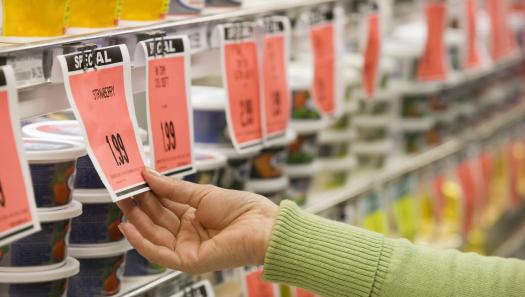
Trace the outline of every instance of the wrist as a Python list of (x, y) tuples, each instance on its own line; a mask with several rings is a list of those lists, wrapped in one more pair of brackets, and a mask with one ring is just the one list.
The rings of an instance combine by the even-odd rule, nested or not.
[(272, 233), (279, 211), (279, 207), (271, 202), (270, 205), (264, 210), (263, 217), (261, 224), (262, 227), (261, 232), (261, 237), (259, 242), (255, 250), (257, 250), (257, 255), (255, 263), (259, 265), (263, 265), (265, 259), (266, 253), (270, 245), (272, 238)]

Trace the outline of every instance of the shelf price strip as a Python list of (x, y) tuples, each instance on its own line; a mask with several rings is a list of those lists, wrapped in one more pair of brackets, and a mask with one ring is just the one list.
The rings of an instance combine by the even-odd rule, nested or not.
[(135, 53), (135, 67), (146, 66), (146, 102), (149, 137), (149, 143), (152, 144), (151, 151), (152, 166), (161, 173), (168, 176), (187, 174), (194, 172), (193, 137), (193, 120), (188, 93), (190, 89), (190, 54), (191, 50), (189, 41), (186, 36), (180, 36), (167, 38), (153, 39), (140, 42)]
[(261, 108), (261, 94), (259, 82), (259, 73), (258, 56), (255, 29), (257, 23), (251, 22), (243, 22), (239, 23), (231, 23), (220, 25), (218, 27), (221, 55), (223, 78), (228, 98), (228, 103), (226, 108), (229, 131), (234, 147), (239, 151), (246, 151), (261, 148), (263, 141), (263, 136)]
[[(13, 70), (10, 66), (0, 67), (0, 132), (2, 135), (2, 145), (0, 148), (0, 247), (31, 234), (40, 230), (40, 225), (36, 215), (36, 209), (33, 190), (31, 184), (31, 179), (28, 164), (24, 152), (20, 130), (17, 94)], [(2, 249), (0, 249), (0, 260), (2, 257)]]
[(124, 45), (119, 45), (58, 56), (66, 89), (67, 97), (76, 117), (81, 124), (89, 155), (101, 179), (114, 201), (124, 199), (149, 190), (143, 178), (141, 173), (145, 165), (142, 146), (137, 132), (138, 126), (135, 117), (131, 85), (131, 75), (129, 53)]
[(263, 125), (265, 139), (282, 137), (286, 133), (290, 111), (290, 91), (287, 78), (287, 73), (289, 56), (290, 36), (290, 22), (288, 18), (279, 16), (263, 18), (260, 22), (265, 32), (262, 51), (262, 84), (263, 98), (261, 107), (263, 116), (264, 126)]

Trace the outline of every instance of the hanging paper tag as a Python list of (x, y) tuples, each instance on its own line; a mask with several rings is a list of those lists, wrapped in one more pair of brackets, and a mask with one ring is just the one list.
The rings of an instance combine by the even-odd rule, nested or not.
[[(36, 215), (36, 209), (33, 190), (31, 184), (31, 179), (28, 166), (23, 149), (20, 131), (18, 108), (18, 100), (13, 71), (10, 66), (5, 66), (0, 68), (0, 133), (2, 136), (2, 146), (0, 146), (0, 187), (0, 247), (40, 230), (40, 225)], [(0, 260), (2, 257), (2, 251), (0, 248)]]
[(148, 119), (149, 141), (151, 148), (151, 165), (159, 172), (168, 176), (187, 174), (194, 172), (193, 138), (193, 121), (188, 92), (190, 88), (190, 46), (187, 36), (145, 40), (139, 43), (140, 49), (135, 50), (135, 67), (146, 66), (146, 102)]
[(326, 12), (316, 11), (311, 13), (310, 18), (310, 38), (313, 56), (314, 68), (314, 79), (312, 89), (312, 96), (318, 108), (324, 116), (334, 116), (337, 110), (336, 101), (336, 54), (334, 19), (334, 14), (331, 10)]
[(490, 50), (491, 56), (494, 61), (497, 61), (514, 52), (517, 47), (512, 31), (508, 24), (506, 3), (505, 1), (497, 0), (487, 0), (485, 4), (487, 12), (489, 16), (491, 26), (490, 27)]
[(362, 79), (363, 81), (363, 87), (366, 94), (370, 97), (374, 95), (379, 71), (379, 66), (381, 49), (380, 26), (380, 21), (378, 13), (372, 13), (367, 18), (367, 23), (366, 46), (364, 52), (364, 63)]
[(141, 172), (145, 166), (142, 147), (139, 137), (132, 96), (129, 54), (125, 46), (119, 45), (65, 55), (58, 56), (62, 71), (68, 99), (76, 117), (82, 125), (89, 155), (103, 182), (115, 202), (149, 190), (142, 176)]
[(290, 92), (288, 82), (287, 68), (289, 57), (290, 21), (285, 17), (276, 16), (264, 18), (261, 23), (265, 31), (262, 55), (262, 79), (263, 103), (261, 107), (263, 111), (264, 132), (266, 140), (281, 137), (283, 137), (287, 130), (290, 111)]
[(427, 24), (427, 37), (425, 50), (418, 64), (418, 81), (424, 81), (443, 80), (447, 76), (446, 53), (444, 42), (444, 34), (447, 10), (445, 3), (432, 2), (425, 5), (425, 13)]
[(222, 67), (224, 83), (228, 97), (227, 112), (227, 118), (230, 136), (235, 147), (239, 151), (261, 148), (263, 138), (261, 112), (258, 57), (255, 35), (255, 23), (249, 22), (233, 23), (218, 26), (220, 41)]
[(477, 11), (478, 9), (477, 0), (465, 0), (465, 10), (466, 16), (465, 24), (466, 44), (466, 48), (464, 65), (466, 69), (471, 70), (478, 69), (481, 65), (481, 59), (480, 52), (478, 47), (477, 28)]
[(244, 271), (243, 269), (244, 274), (243, 278), (245, 294), (246, 297), (272, 297), (277, 296), (275, 286), (271, 283), (264, 281), (262, 276), (263, 274), (263, 268), (258, 268), (252, 271)]

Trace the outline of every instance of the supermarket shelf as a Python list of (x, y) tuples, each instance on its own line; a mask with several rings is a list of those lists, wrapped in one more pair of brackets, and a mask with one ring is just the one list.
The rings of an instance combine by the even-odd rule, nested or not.
[(518, 251), (525, 246), (525, 221), (521, 227), (497, 248), (493, 253), (494, 256), (505, 257), (510, 257), (514, 255)]
[(176, 20), (167, 20), (152, 24), (147, 25), (107, 30), (94, 33), (74, 35), (47, 39), (34, 42), (9, 45), (0, 48), (0, 55), (10, 54), (15, 52), (39, 49), (57, 46), (64, 44), (89, 41), (104, 38), (112, 38), (135, 34), (148, 31), (159, 30), (164, 30), (171, 31), (177, 29), (204, 26), (208, 27), (211, 24), (237, 20), (245, 18), (251, 18), (277, 12), (287, 12), (320, 5), (347, 2), (342, 0), (288, 0), (277, 3), (274, 2), (254, 5), (252, 7), (248, 7), (210, 14), (207, 14), (216, 10), (205, 11), (203, 15)]
[(122, 284), (121, 292), (116, 297), (133, 297), (138, 296), (145, 293), (154, 288), (160, 285), (174, 280), (183, 275), (183, 273), (178, 271), (167, 271), (167, 272), (159, 276), (146, 277), (139, 280), (125, 280)]
[(384, 169), (380, 171), (370, 173), (352, 178), (348, 185), (340, 190), (332, 191), (317, 195), (312, 195), (311, 203), (309, 203), (305, 206), (305, 210), (312, 213), (319, 213), (346, 201), (353, 199), (363, 194), (373, 190), (377, 187), (416, 170), (420, 169), (461, 151), (465, 148), (472, 142), (485, 139), (505, 127), (517, 121), (525, 119), (525, 103), (496, 117), (456, 138), (450, 140), (441, 145), (419, 154), (403, 158), (389, 165)]

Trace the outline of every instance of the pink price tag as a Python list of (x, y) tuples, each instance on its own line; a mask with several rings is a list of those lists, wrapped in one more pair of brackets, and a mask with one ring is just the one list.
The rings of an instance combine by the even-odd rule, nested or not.
[(152, 158), (154, 168), (158, 171), (167, 176), (193, 173), (193, 123), (188, 94), (190, 83), (190, 76), (189, 71), (190, 65), (189, 56), (190, 48), (188, 39), (184, 36), (157, 40), (144, 41), (140, 43), (147, 60), (146, 67), (147, 90), (146, 95), (148, 114), (148, 121)]
[(425, 14), (427, 22), (427, 38), (425, 50), (419, 62), (417, 72), (419, 81), (428, 81), (441, 80), (445, 79), (447, 75), (446, 52), (444, 42), (444, 34), (447, 10), (445, 3), (432, 2), (425, 5)]
[(252, 272), (248, 272), (245, 277), (246, 289), (246, 297), (275, 297), (276, 295), (274, 290), (274, 286), (270, 283), (263, 281), (262, 274), (263, 276), (263, 270), (262, 268)]
[(221, 35), (221, 44), (223, 72), (228, 98), (227, 111), (227, 117), (230, 136), (236, 149), (240, 151), (260, 147), (263, 139), (261, 108), (258, 58), (257, 47), (254, 35), (254, 23), (242, 23), (228, 24), (219, 26), (219, 31)]
[(513, 53), (517, 50), (517, 44), (510, 27), (507, 22), (508, 20), (508, 8), (506, 7), (507, 3), (505, 1), (497, 0), (486, 0), (486, 9), (489, 16), (491, 26), (490, 27), (490, 50), (491, 56), (494, 61), (497, 61)]
[(317, 25), (313, 25), (310, 31), (310, 37), (314, 60), (314, 78), (312, 90), (312, 96), (322, 114), (329, 116), (334, 115), (336, 111), (335, 84), (335, 43), (334, 24), (331, 20)]
[(364, 54), (364, 65), (362, 78), (363, 82), (363, 87), (366, 94), (370, 97), (374, 95), (376, 87), (377, 80), (379, 69), (379, 62), (381, 49), (380, 28), (380, 23), (379, 16), (375, 13), (368, 16), (367, 21), (367, 37), (366, 46)]
[(129, 55), (125, 46), (121, 45), (65, 55), (58, 57), (61, 65), (68, 98), (76, 117), (83, 127), (83, 131), (88, 145), (88, 152), (96, 169), (115, 202), (149, 190), (143, 178), (141, 173), (145, 165), (142, 153), (142, 145), (137, 134), (138, 128), (134, 114), (134, 107), (132, 101)]
[[(0, 133), (2, 136), (2, 144), (0, 147), (0, 168), (0, 247), (35, 232), (40, 230), (40, 226), (36, 216), (36, 210), (33, 191), (31, 184), (29, 171), (22, 144), (17, 106), (18, 102), (15, 86), (13, 72), (10, 67), (2, 67), (0, 70)], [(0, 249), (0, 261), (2, 257), (2, 252)]]
[(264, 110), (265, 138), (273, 138), (283, 136), (286, 132), (288, 125), (290, 110), (290, 92), (287, 77), (288, 47), (289, 31), (290, 25), (288, 19), (283, 17), (271, 17), (264, 20), (265, 33), (262, 58), (264, 104), (263, 105)]
[(465, 0), (465, 5), (466, 19), (465, 23), (466, 41), (466, 51), (464, 64), (465, 68), (471, 70), (478, 69), (481, 65), (481, 59), (480, 52), (478, 47), (477, 28), (477, 15), (478, 5), (477, 0)]

